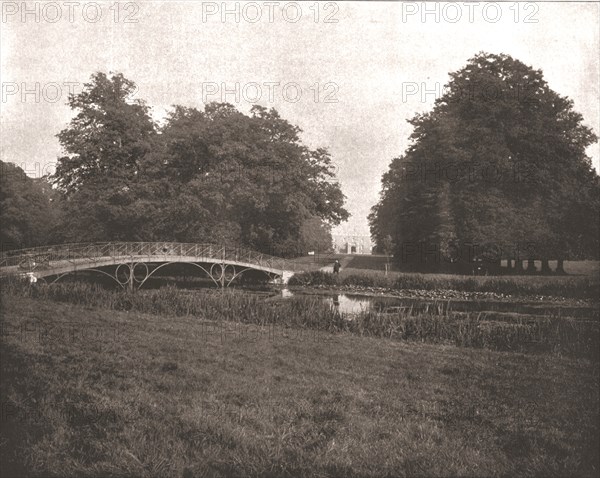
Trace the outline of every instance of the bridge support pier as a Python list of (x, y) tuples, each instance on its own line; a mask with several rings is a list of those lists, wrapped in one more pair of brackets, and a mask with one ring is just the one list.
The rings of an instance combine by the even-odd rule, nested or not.
[(129, 272), (128, 287), (129, 291), (133, 291), (134, 289), (134, 270), (135, 266), (132, 262), (132, 264), (128, 264), (129, 266)]

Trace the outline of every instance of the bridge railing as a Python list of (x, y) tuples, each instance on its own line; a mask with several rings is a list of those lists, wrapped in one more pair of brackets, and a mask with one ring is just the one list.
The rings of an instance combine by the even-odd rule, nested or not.
[(64, 261), (88, 261), (92, 263), (96, 262), (101, 258), (121, 258), (149, 257), (156, 256), (159, 261), (168, 260), (177, 257), (193, 257), (199, 260), (206, 259), (211, 261), (242, 262), (278, 270), (286, 270), (293, 271), (298, 269), (298, 265), (292, 261), (251, 250), (243, 247), (201, 243), (149, 242), (109, 242), (105, 243), (77, 243), (47, 246), (1, 252), (0, 257), (0, 267), (12, 267), (17, 266), (28, 270), (47, 267), (51, 262)]

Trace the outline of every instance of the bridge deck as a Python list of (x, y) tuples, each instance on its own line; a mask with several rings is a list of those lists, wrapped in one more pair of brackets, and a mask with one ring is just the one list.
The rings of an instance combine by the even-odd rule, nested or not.
[(28, 273), (40, 278), (89, 269), (95, 269), (114, 265), (127, 264), (132, 265), (141, 264), (189, 263), (200, 264), (219, 264), (223, 266), (232, 266), (238, 269), (252, 269), (283, 277), (289, 277), (294, 272), (301, 269), (294, 262), (243, 248), (222, 246), (211, 244), (167, 243), (112, 243), (72, 244), (17, 250), (2, 254), (0, 258), (0, 276)]

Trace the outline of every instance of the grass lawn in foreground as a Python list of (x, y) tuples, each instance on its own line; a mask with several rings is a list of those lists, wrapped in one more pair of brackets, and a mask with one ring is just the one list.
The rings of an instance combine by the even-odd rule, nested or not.
[(544, 355), (528, 355), (440, 345), (417, 344), (342, 334), (204, 321), (194, 317), (170, 317), (111, 311), (12, 297), (2, 303), (1, 379), (2, 427), (0, 446), (3, 476), (283, 476), (597, 476), (599, 471), (599, 363)]

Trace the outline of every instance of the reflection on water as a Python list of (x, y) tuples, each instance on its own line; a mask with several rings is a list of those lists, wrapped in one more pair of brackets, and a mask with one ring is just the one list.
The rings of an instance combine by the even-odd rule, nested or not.
[[(337, 308), (341, 313), (358, 313), (369, 310), (373, 304), (372, 298), (366, 297), (355, 297), (344, 294), (334, 294), (332, 295), (320, 295), (319, 297), (325, 302)], [(281, 289), (281, 298), (289, 298), (298, 296), (288, 289)]]
[[(310, 303), (319, 300), (338, 310), (342, 314), (354, 315), (363, 312), (390, 313), (400, 313), (408, 315), (425, 314), (443, 315), (452, 312), (483, 312), (514, 313), (540, 315), (557, 315), (557, 310), (555, 304), (539, 304), (515, 301), (449, 300), (440, 301), (440, 299), (420, 297), (398, 297), (367, 295), (352, 293), (337, 293), (333, 291), (316, 291), (309, 289), (281, 289), (268, 286), (247, 286), (236, 290), (227, 290), (232, 293), (250, 294), (259, 296), (268, 301), (287, 300), (294, 298), (298, 300), (305, 300)], [(597, 309), (586, 307), (569, 307), (558, 311), (561, 315), (588, 317), (597, 317)], [(212, 288), (215, 293), (219, 290)], [(206, 291), (206, 288), (200, 289)]]
[(368, 310), (371, 306), (372, 302), (370, 300), (354, 298), (349, 297), (344, 294), (337, 294), (330, 297), (324, 297), (324, 302), (329, 303), (338, 308), (340, 312), (345, 313), (359, 313)]
[(286, 299), (294, 297), (313, 300), (317, 298), (337, 309), (342, 313), (347, 314), (358, 314), (364, 312), (372, 312), (395, 313), (402, 312), (411, 315), (415, 313), (432, 313), (441, 314), (448, 310), (450, 306), (450, 302), (442, 302), (434, 300), (422, 299), (412, 299), (392, 297), (386, 297), (368, 296), (356, 294), (351, 294), (333, 293), (329, 292), (316, 294), (307, 294), (297, 291), (292, 291), (288, 289), (282, 289), (279, 297)]
[[(441, 315), (453, 312), (483, 312), (512, 313), (542, 315), (557, 315), (556, 304), (540, 304), (515, 301), (451, 300), (440, 301), (435, 299), (380, 296), (369, 296), (357, 294), (348, 294), (328, 292), (312, 293), (306, 293), (301, 290), (295, 290), (283, 289), (272, 298), (288, 299), (294, 297), (313, 301), (317, 298), (330, 305), (345, 314), (358, 314), (362, 312), (393, 313), (401, 313), (409, 315), (422, 314), (430, 314)], [(597, 309), (586, 307), (565, 307), (557, 312), (564, 315), (582, 317), (597, 317)]]

